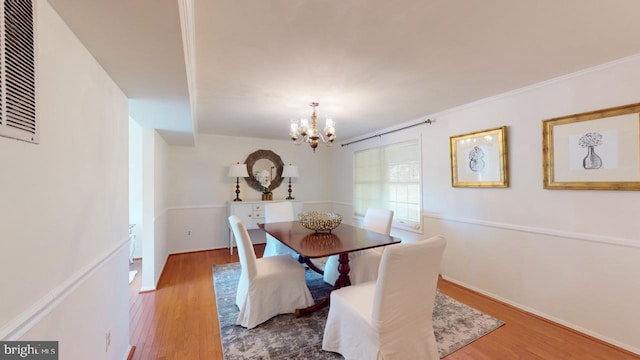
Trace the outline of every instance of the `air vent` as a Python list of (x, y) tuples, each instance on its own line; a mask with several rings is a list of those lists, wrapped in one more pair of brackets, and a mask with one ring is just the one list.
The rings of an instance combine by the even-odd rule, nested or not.
[(33, 2), (22, 0), (3, 0), (0, 19), (0, 135), (34, 143), (39, 142), (36, 112), (36, 85)]

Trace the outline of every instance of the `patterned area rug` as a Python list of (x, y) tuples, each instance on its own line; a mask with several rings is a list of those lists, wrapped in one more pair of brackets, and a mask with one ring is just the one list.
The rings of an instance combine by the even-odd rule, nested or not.
[[(220, 265), (213, 265), (213, 277), (224, 358), (228, 360), (255, 359), (265, 360), (314, 359), (344, 359), (340, 354), (323, 351), (321, 345), (328, 309), (326, 308), (309, 315), (297, 318), (292, 314), (279, 315), (253, 329), (249, 330), (235, 324), (239, 311), (235, 303), (236, 288), (240, 272), (239, 263)], [(442, 358), (503, 325), (503, 322), (480, 312), (438, 292), (433, 313), (434, 329), (440, 357)], [(323, 281), (321, 276), (308, 269), (306, 275), (307, 284), (315, 300), (325, 296), (330, 290), (330, 286)]]

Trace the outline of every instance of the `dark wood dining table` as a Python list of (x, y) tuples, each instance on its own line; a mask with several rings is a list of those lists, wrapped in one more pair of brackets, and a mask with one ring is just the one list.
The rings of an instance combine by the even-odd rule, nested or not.
[[(351, 284), (349, 276), (350, 269), (349, 262), (349, 253), (399, 243), (401, 240), (392, 236), (378, 233), (347, 224), (341, 224), (330, 232), (316, 232), (303, 227), (299, 221), (292, 221), (288, 222), (281, 222), (258, 224), (259, 227), (300, 255), (298, 261), (305, 264), (318, 273), (323, 274), (322, 270), (315, 265), (312, 260), (333, 255), (339, 255), (338, 271), (340, 275), (334, 286), (334, 290)], [(329, 295), (324, 299), (309, 308), (295, 310), (296, 316), (306, 314), (320, 309), (329, 304)]]

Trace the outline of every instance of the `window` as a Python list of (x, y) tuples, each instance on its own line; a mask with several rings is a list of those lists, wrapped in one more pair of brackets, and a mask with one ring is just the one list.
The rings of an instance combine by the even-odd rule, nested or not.
[(386, 208), (394, 211), (394, 226), (407, 228), (415, 231), (420, 229), (421, 219), (421, 155), (419, 139), (395, 144), (356, 152), (354, 154), (354, 197), (353, 201), (354, 215), (361, 217), (366, 213), (367, 208), (372, 207)]

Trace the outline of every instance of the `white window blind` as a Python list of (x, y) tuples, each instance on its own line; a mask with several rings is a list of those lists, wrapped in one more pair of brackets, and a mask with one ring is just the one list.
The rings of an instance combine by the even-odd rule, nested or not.
[(354, 195), (353, 204), (355, 216), (364, 216), (368, 207), (377, 207), (386, 208), (394, 211), (394, 226), (406, 226), (413, 229), (418, 229), (421, 222), (421, 158), (420, 143), (418, 139), (391, 145), (360, 151), (354, 153)]

